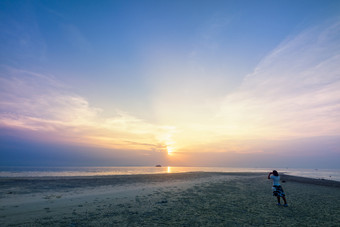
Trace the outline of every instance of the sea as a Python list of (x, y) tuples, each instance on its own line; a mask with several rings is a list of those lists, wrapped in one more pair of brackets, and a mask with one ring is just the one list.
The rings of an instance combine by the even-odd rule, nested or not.
[[(124, 167), (119, 167), (114, 167), (0, 167), (0, 177), (5, 178), (12, 177), (10, 178), (23, 177), (65, 177), (88, 176), (98, 176), (121, 175), (153, 174), (185, 173), (186, 172), (259, 172), (265, 175), (273, 170), (270, 168), (243, 168), (221, 167), (179, 167), (167, 166), (163, 167), (147, 166), (140, 166), (136, 167), (132, 166)], [(283, 173), (291, 175), (319, 179), (332, 180), (340, 182), (340, 169), (298, 169), (285, 168), (276, 170), (280, 173)]]

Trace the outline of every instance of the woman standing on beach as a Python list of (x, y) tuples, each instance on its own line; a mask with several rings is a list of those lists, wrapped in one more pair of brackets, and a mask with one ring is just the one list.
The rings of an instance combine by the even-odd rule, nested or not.
[(278, 201), (278, 204), (276, 205), (281, 205), (280, 200), (281, 196), (283, 198), (284, 202), (284, 206), (287, 207), (288, 205), (286, 200), (284, 191), (279, 182), (280, 181), (280, 177), (277, 171), (275, 170), (274, 169), (272, 173), (271, 171), (268, 175), (268, 179), (273, 179), (273, 188), (272, 186), (273, 192), (273, 196), (276, 196)]

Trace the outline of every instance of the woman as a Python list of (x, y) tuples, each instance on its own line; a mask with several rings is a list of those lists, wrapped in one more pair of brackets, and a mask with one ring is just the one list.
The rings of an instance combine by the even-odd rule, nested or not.
[(276, 196), (278, 201), (277, 205), (281, 206), (280, 199), (282, 197), (284, 202), (284, 206), (287, 207), (288, 205), (286, 200), (284, 191), (279, 182), (280, 181), (280, 177), (277, 171), (275, 170), (274, 169), (272, 173), (271, 171), (268, 175), (268, 179), (273, 179), (273, 188), (272, 186), (273, 192), (273, 196)]

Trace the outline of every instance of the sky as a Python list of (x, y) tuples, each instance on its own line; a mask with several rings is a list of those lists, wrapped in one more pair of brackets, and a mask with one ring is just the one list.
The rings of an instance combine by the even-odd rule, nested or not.
[(173, 0), (155, 1), (105, 1), (38, 1), (0, 0), (0, 166), (145, 166), (158, 164), (176, 166), (274, 167), (287, 168), (340, 168), (340, 2), (335, 0), (313, 1), (268, 0), (180, 1)]

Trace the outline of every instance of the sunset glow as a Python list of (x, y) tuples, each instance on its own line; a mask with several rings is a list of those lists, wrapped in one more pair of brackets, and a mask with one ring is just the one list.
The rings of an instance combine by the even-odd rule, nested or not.
[(169, 146), (167, 146), (167, 149), (168, 155), (172, 155), (173, 153), (173, 148)]
[[(73, 160), (81, 165), (102, 165), (153, 165), (157, 163), (176, 165), (239, 165), (248, 166), (271, 165), (276, 156), (281, 157), (283, 166), (300, 165), (308, 166), (331, 165), (340, 155), (340, 75), (340, 24), (339, 19), (340, 3), (336, 1), (313, 2), (306, 11), (305, 2), (245, 1), (198, 2), (194, 1), (141, 1), (103, 1), (99, 4), (75, 4), (65, 1), (41, 1), (27, 2), (22, 5), (9, 1), (1, 4), (1, 16), (0, 113), (0, 133), (4, 148), (1, 152), (2, 165), (13, 165), (31, 161), (39, 163), (47, 157), (61, 162)], [(291, 162), (305, 156), (306, 162)], [(32, 157), (22, 160), (13, 157)]]

